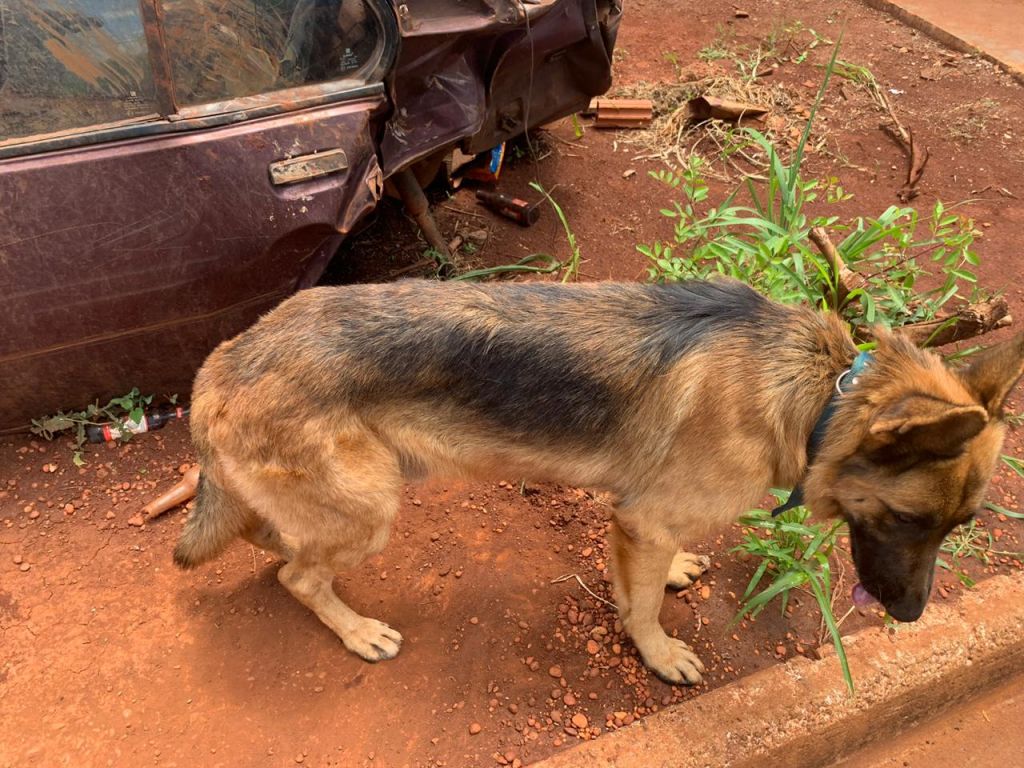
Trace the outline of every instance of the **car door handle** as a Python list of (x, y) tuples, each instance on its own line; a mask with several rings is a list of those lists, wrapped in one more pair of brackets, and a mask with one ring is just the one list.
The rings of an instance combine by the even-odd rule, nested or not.
[(296, 183), (328, 175), (348, 168), (347, 156), (343, 149), (337, 148), (273, 162), (269, 166), (270, 179), (274, 185), (284, 185)]

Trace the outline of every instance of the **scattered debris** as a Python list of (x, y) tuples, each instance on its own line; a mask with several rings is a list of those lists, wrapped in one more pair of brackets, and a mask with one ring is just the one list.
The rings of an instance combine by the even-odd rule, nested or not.
[(531, 226), (540, 218), (540, 201), (532, 203), (521, 199), (486, 190), (476, 190), (476, 200), (488, 209), (525, 227)]
[(687, 107), (690, 119), (695, 122), (701, 122), (713, 119), (733, 122), (738, 124), (745, 119), (759, 120), (770, 112), (770, 107), (706, 95), (702, 95), (689, 100)]
[[(764, 170), (768, 159), (738, 127), (735, 119), (718, 119), (713, 115), (702, 121), (694, 121), (689, 103), (701, 97), (710, 104), (735, 104), (755, 108), (764, 119), (758, 129), (780, 150), (793, 149), (806, 118), (801, 111), (806, 107), (780, 83), (771, 83), (734, 76), (723, 76), (713, 72), (697, 79), (676, 83), (638, 86), (620, 91), (624, 95), (649, 97), (654, 103), (654, 119), (648, 130), (624, 132), (618, 141), (642, 150), (634, 159), (662, 161), (676, 168), (687, 167), (689, 155), (701, 155), (706, 161), (706, 174), (724, 180), (732, 178), (728, 172), (720, 170), (722, 161), (739, 174), (746, 175)], [(807, 152), (816, 151), (824, 141), (823, 137), (810, 142)]]
[(165, 405), (153, 412), (145, 414), (137, 421), (130, 418), (118, 423), (94, 424), (87, 425), (85, 429), (86, 440), (91, 443), (99, 443), (115, 441), (124, 437), (126, 433), (138, 434), (156, 430), (163, 427), (172, 420), (186, 417), (190, 413), (190, 408), (173, 405)]
[(161, 515), (174, 507), (185, 503), (196, 495), (200, 474), (199, 465), (195, 465), (187, 470), (179, 483), (147, 504), (140, 512), (141, 516), (146, 520), (151, 520)]
[(505, 142), (480, 155), (475, 161), (466, 166), (462, 174), (465, 179), (481, 183), (490, 184), (497, 183), (503, 166), (505, 155)]
[(596, 116), (594, 126), (598, 128), (641, 128), (650, 125), (653, 118), (653, 102), (648, 99), (599, 98), (597, 102)]
[(994, 185), (989, 185), (977, 190), (971, 190), (970, 193), (972, 196), (976, 195), (980, 195), (990, 190), (994, 190), (1001, 196), (1013, 199), (1019, 199), (1017, 196), (1005, 187), (998, 187)]

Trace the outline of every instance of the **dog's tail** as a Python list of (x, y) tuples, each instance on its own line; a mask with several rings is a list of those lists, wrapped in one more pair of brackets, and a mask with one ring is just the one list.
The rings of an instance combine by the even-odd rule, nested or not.
[(219, 413), (223, 406), (215, 388), (203, 384), (204, 374), (201, 370), (196, 382), (191, 414), (191, 431), (200, 471), (195, 504), (173, 553), (174, 562), (182, 569), (192, 569), (218, 556), (232, 540), (254, 525), (256, 514), (225, 482), (223, 465), (219, 460), (209, 434), (212, 415)]
[(195, 504), (173, 553), (173, 558), (176, 565), (183, 569), (192, 569), (218, 556), (232, 540), (242, 533), (251, 522), (252, 513), (240, 500), (216, 482), (215, 475), (204, 466), (201, 471)]

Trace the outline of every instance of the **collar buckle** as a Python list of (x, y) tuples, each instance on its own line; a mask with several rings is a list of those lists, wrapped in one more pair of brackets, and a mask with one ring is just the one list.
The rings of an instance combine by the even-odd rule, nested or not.
[[(808, 469), (814, 460), (821, 445), (839, 399), (856, 385), (860, 375), (873, 358), (869, 352), (860, 352), (855, 358), (850, 368), (843, 371), (837, 376), (834, 387), (835, 391), (819, 417), (808, 439), (806, 452)], [(804, 503), (802, 481), (794, 488), (787, 501), (773, 508), (771, 515), (775, 517)]]

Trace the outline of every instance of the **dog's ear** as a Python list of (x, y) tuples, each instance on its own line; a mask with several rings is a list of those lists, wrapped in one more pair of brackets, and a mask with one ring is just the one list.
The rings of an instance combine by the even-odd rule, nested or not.
[(1024, 332), (1011, 340), (995, 345), (977, 354), (969, 365), (961, 373), (963, 379), (972, 392), (977, 396), (990, 415), (997, 418), (1001, 417), (1003, 408), (1008, 395), (1024, 371)]
[(942, 456), (952, 456), (958, 454), (966, 441), (979, 433), (988, 421), (988, 414), (985, 409), (977, 405), (958, 405), (923, 394), (910, 394), (882, 409), (872, 421), (869, 430), (875, 442), (874, 449), (886, 453), (894, 451), (900, 454), (928, 454)]

